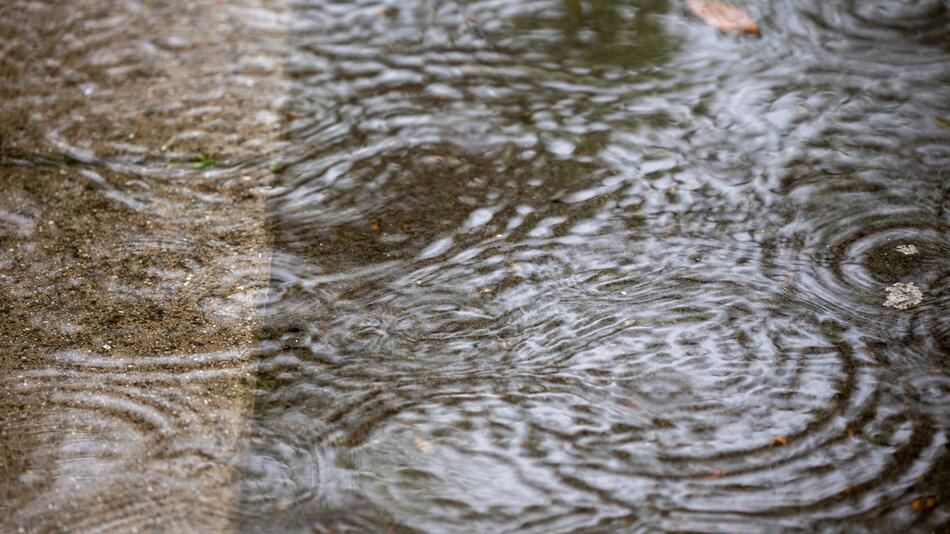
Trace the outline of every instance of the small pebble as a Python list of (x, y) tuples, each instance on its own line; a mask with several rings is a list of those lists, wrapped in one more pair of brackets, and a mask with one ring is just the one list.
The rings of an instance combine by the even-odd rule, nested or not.
[(914, 255), (919, 252), (918, 248), (912, 244), (903, 244), (905, 245), (900, 245), (896, 247), (897, 251), (898, 251), (905, 255)]

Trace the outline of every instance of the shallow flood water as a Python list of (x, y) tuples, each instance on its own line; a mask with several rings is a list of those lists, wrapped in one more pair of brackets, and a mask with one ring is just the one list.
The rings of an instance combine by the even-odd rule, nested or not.
[[(761, 38), (730, 37), (708, 28), (676, 1), (567, 0), (375, 1), (253, 0), (177, 3), (113, 0), (56, 4), (15, 0), (0, 7), (2, 98), (0, 137), (0, 307), (4, 314), (0, 388), (0, 531), (159, 529), (328, 532), (811, 531), (933, 530), (950, 520), (950, 313), (950, 181), (950, 7), (945, 1), (751, 1), (740, 4), (760, 23)], [(921, 297), (884, 306), (897, 283), (914, 285)]]

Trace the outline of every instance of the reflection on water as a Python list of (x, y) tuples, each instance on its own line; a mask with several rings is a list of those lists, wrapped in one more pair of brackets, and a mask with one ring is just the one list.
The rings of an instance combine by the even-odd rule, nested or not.
[[(0, 495), (13, 505), (9, 527), (78, 522), (89, 528), (166, 524), (252, 531), (703, 531), (933, 529), (949, 520), (950, 334), (947, 164), (950, 160), (950, 14), (945, 2), (768, 2), (743, 5), (761, 23), (762, 39), (726, 38), (691, 17), (683, 4), (668, 1), (564, 0), (198, 2), (182, 13), (116, 0), (70, 14), (13, 1), (7, 21), (42, 17), (78, 52), (45, 51), (49, 62), (26, 62), (15, 44), (4, 53), (7, 130), (4, 134), (0, 222), (2, 307), (16, 314), (4, 355)], [(894, 283), (914, 283), (924, 297), (904, 310), (882, 306)], [(200, 171), (190, 165), (199, 151), (216, 153), (220, 166)], [(15, 42), (40, 42), (44, 34), (19, 28)], [(144, 29), (132, 48), (120, 26)], [(50, 76), (67, 80), (59, 91), (41, 90)], [(158, 36), (162, 16), (181, 21)]]
[(668, 2), (664, 0), (643, 1), (634, 3), (617, 0), (562, 0), (561, 5), (543, 5), (531, 10), (524, 10), (509, 19), (504, 19), (500, 29), (486, 33), (493, 44), (516, 46), (521, 53), (543, 52), (545, 61), (558, 61), (560, 69), (570, 62), (577, 62), (580, 68), (611, 65), (629, 68), (639, 67), (660, 61), (663, 55), (674, 51), (672, 36), (667, 34), (662, 17), (668, 10)]

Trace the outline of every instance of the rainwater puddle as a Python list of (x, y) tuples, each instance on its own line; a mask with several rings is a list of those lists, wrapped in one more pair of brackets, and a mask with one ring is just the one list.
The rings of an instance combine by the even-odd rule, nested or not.
[(247, 0), (158, 3), (120, 0), (54, 3), (12, 0), (0, 7), (0, 305), (4, 318), (0, 358), (0, 530), (183, 530), (269, 532), (560, 532), (932, 530), (950, 520), (950, 313), (950, 186), (950, 10), (945, 2), (768, 1), (740, 3), (760, 25), (761, 37), (731, 37), (703, 25), (682, 2), (659, 0), (377, 1)]

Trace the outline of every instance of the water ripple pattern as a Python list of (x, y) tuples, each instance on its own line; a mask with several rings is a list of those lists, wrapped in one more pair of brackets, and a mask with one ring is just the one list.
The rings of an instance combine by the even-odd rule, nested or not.
[[(269, 199), (276, 248), (252, 431), (242, 502), (250, 512), (245, 529), (361, 529), (371, 525), (431, 531), (743, 531), (934, 526), (948, 519), (945, 503), (948, 415), (946, 408), (948, 190), (944, 179), (949, 133), (938, 119), (947, 115), (948, 37), (946, 3), (773, 2), (747, 6), (762, 23), (762, 39), (728, 39), (690, 18), (682, 5), (670, 2), (296, 2), (288, 70), (293, 81), (281, 183)], [(925, 295), (919, 306), (900, 311), (883, 307), (885, 287), (914, 282)]]
[[(0, 46), (0, 67), (16, 74), (0, 84), (0, 180), (0, 309), (14, 317), (0, 369), (0, 510), (9, 516), (0, 526), (100, 531), (155, 527), (252, 532), (588, 532), (935, 531), (950, 521), (950, 181), (950, 8), (945, 0), (735, 1), (760, 24), (760, 38), (723, 35), (692, 16), (685, 2), (666, 0), (269, 0), (170, 2), (98, 0), (73, 11), (17, 0), (0, 9), (0, 27), (19, 37)], [(895, 284), (914, 284), (922, 298), (900, 309), (883, 305)], [(45, 42), (48, 34), (62, 37), (32, 60), (20, 42)]]

